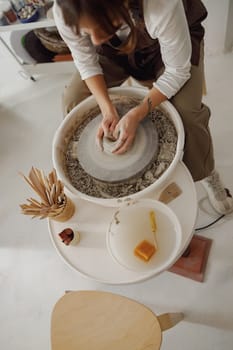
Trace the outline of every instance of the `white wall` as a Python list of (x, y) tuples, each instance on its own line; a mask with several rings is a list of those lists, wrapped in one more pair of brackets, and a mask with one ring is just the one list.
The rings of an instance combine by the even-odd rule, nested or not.
[[(225, 51), (225, 45), (226, 33), (228, 17), (228, 11), (230, 7), (229, 5), (232, 0), (202, 0), (206, 7), (208, 11), (208, 16), (204, 23), (206, 30), (205, 39), (206, 55), (213, 55), (221, 53)], [(233, 22), (233, 17), (232, 20)]]
[(228, 18), (228, 24), (226, 30), (225, 48), (225, 51), (228, 52), (233, 50), (233, 0), (229, 0)]

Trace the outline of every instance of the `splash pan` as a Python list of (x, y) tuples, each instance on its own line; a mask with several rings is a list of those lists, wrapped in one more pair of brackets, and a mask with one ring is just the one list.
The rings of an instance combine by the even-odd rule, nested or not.
[[(133, 171), (135, 174), (125, 174), (122, 179), (114, 179), (114, 171), (109, 175), (107, 179), (97, 179), (94, 172), (91, 176), (78, 159), (79, 145), (82, 133), (90, 122), (91, 122), (101, 113), (93, 97), (91, 96), (75, 107), (63, 121), (55, 134), (53, 142), (53, 163), (59, 177), (70, 192), (77, 196), (93, 202), (108, 206), (119, 206), (120, 202), (128, 198), (141, 198), (151, 191), (160, 187), (171, 175), (183, 155), (184, 133), (181, 120), (177, 112), (172, 105), (168, 101), (164, 102), (150, 114), (150, 120), (158, 136), (158, 150), (155, 143), (153, 150), (155, 157), (151, 156), (151, 161), (149, 160), (147, 165), (138, 170), (139, 166)], [(148, 90), (139, 88), (122, 88), (110, 88), (110, 96), (116, 108), (124, 106), (129, 109), (137, 105), (147, 94)], [(85, 154), (85, 141), (83, 147)], [(140, 161), (135, 162), (140, 165)]]

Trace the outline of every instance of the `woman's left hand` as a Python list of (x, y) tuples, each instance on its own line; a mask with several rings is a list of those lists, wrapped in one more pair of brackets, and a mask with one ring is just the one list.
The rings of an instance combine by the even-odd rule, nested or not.
[(135, 137), (139, 121), (136, 114), (136, 108), (133, 108), (126, 114), (121, 118), (117, 124), (113, 133), (114, 138), (118, 139), (117, 140), (117, 144), (114, 150), (113, 151), (114, 154), (122, 154), (126, 152), (131, 146)]

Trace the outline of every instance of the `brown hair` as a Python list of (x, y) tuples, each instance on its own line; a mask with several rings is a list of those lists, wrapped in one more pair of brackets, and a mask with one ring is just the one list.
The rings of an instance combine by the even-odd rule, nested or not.
[(113, 24), (113, 19), (118, 18), (122, 19), (130, 28), (130, 33), (126, 41), (119, 48), (121, 53), (128, 53), (132, 52), (136, 45), (136, 33), (135, 26), (131, 18), (128, 8), (128, 0), (57, 0), (57, 3), (61, 8), (65, 23), (67, 25), (72, 28), (72, 29), (76, 34), (80, 34), (79, 20), (85, 15), (89, 17), (95, 21), (100, 24), (102, 30), (107, 34), (111, 35), (115, 33), (118, 29)]

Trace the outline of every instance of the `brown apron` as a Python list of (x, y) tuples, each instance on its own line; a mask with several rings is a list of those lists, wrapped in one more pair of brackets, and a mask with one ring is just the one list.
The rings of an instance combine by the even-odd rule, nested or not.
[[(155, 79), (157, 73), (164, 65), (161, 56), (160, 47), (158, 39), (152, 39), (148, 33), (144, 22), (142, 0), (129, 0), (129, 8), (136, 25), (137, 37), (137, 43), (133, 52), (128, 55), (124, 54), (119, 54), (119, 47), (121, 43), (120, 39), (115, 35), (109, 42), (98, 47), (98, 53), (109, 58), (122, 67), (126, 73), (138, 80), (151, 80)], [(207, 16), (207, 11), (203, 4), (200, 0), (182, 0), (184, 7), (189, 27), (192, 45), (192, 51), (191, 62), (194, 66), (199, 64), (200, 43), (204, 35), (204, 29), (201, 23)]]

